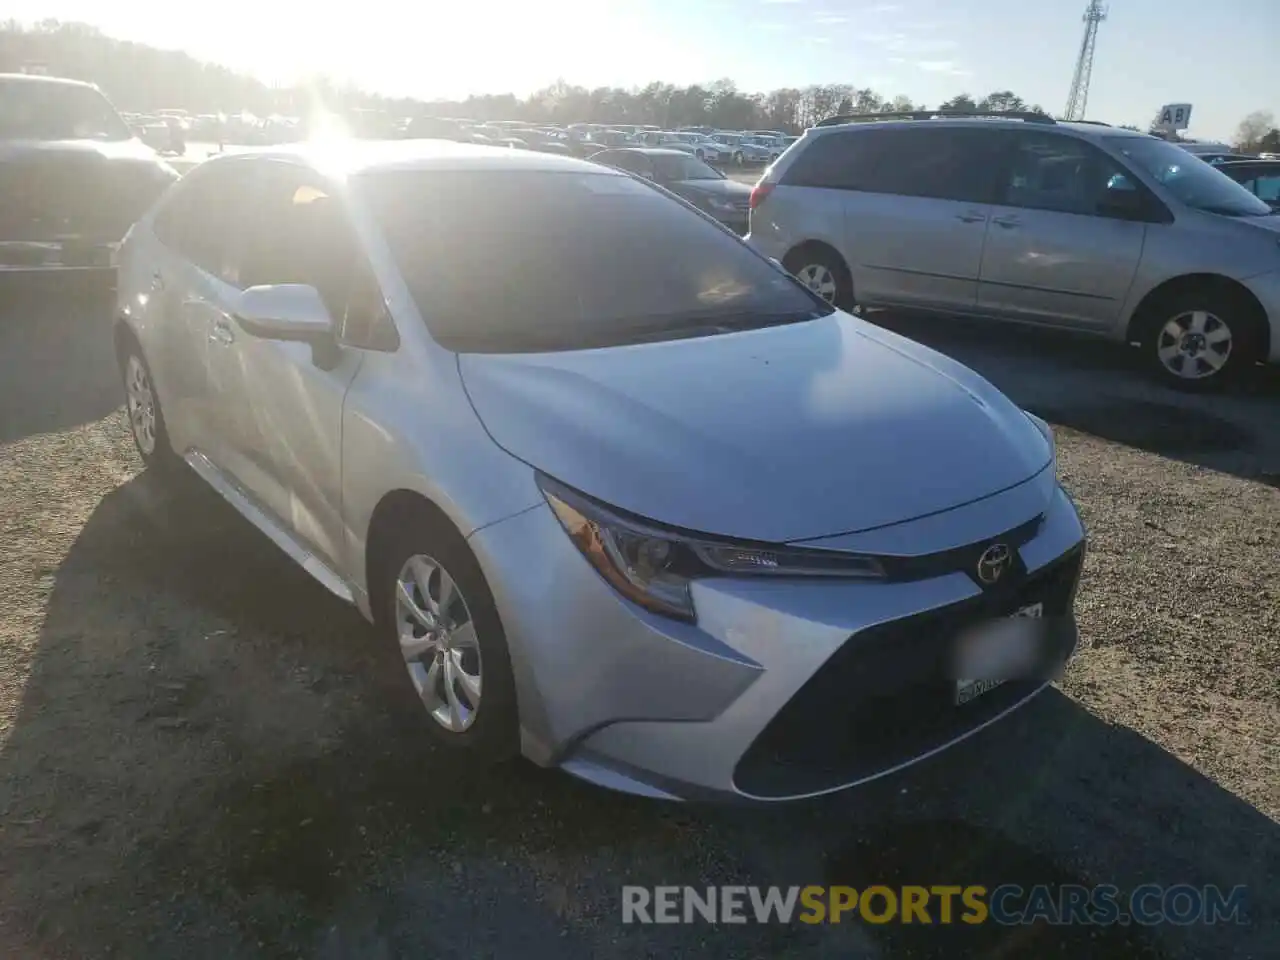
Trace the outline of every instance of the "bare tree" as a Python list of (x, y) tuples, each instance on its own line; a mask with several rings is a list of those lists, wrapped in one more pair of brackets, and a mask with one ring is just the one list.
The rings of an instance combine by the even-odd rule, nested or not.
[(1272, 130), (1276, 129), (1275, 118), (1271, 111), (1259, 110), (1251, 113), (1242, 120), (1236, 132), (1235, 147), (1245, 152), (1256, 152), (1261, 142)]

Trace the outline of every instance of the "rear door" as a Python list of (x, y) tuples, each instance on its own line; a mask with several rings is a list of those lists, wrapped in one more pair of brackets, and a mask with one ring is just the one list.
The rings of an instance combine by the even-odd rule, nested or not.
[(810, 164), (817, 181), (832, 191), (828, 200), (838, 202), (843, 216), (843, 253), (852, 273), (855, 295), (859, 303), (965, 310), (973, 307), (995, 180), (994, 165), (1000, 149), (999, 130), (915, 123), (844, 131), (819, 137), (797, 160), (783, 181), (808, 186)]
[(1146, 223), (1100, 213), (1109, 186), (1122, 185), (1145, 191), (1136, 177), (1130, 176), (1119, 163), (1088, 142), (1053, 131), (1032, 129), (1012, 131), (1009, 160), (1005, 162), (982, 261), (977, 303), (983, 312), (1018, 320), (1097, 330), (1115, 325), (1141, 258), (1147, 227)]
[(341, 418), (346, 392), (361, 364), (361, 349), (339, 346), (353, 291), (359, 289), (362, 303), (380, 303), (375, 282), (342, 202), (325, 179), (303, 165), (281, 161), (257, 162), (253, 195), (254, 213), (232, 242), (236, 287), (293, 283), (311, 285), (319, 291), (335, 324), (332, 349), (321, 350), (304, 343), (260, 339), (232, 323), (209, 347), (209, 378), (222, 418), (220, 465), (242, 489), (331, 566), (340, 560), (344, 534), (341, 521)]
[(236, 200), (248, 170), (241, 161), (221, 161), (195, 173), (175, 190), (153, 218), (152, 230), (159, 243), (150, 278), (142, 280), (149, 286), (148, 314), (160, 319), (161, 358), (154, 373), (163, 399), (170, 436), (180, 455), (192, 447), (206, 452), (216, 447), (220, 415), (207, 372), (208, 349), (219, 321), (225, 319), (224, 307), (237, 291), (227, 281), (227, 234), (237, 221)]

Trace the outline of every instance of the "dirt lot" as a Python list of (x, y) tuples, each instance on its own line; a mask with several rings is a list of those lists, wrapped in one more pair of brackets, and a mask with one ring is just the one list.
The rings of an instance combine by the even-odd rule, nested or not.
[[(905, 776), (819, 803), (766, 810), (664, 806), (605, 793), (522, 763), (480, 774), (427, 746), (415, 708), (361, 622), (207, 493), (166, 494), (139, 472), (120, 415), (104, 305), (57, 299), (9, 309), (0, 320), (0, 752), (0, 955), (7, 957), (820, 957), (1273, 957), (1280, 903), (1280, 389), (1271, 375), (1242, 396), (1188, 400), (1148, 386), (1111, 349), (960, 324), (893, 323), (974, 365), (1018, 399), (1060, 425), (1061, 468), (1093, 535), (1079, 609), (1085, 645), (1064, 683), (1007, 723)], [(621, 884), (1046, 882), (1247, 884), (1252, 892), (1249, 926), (1136, 928), (622, 927)]]

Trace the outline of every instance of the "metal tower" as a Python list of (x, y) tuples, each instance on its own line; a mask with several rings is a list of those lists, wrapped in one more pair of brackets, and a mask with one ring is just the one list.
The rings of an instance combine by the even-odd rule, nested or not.
[(1108, 11), (1101, 0), (1090, 0), (1082, 19), (1085, 24), (1085, 29), (1081, 44), (1067, 105), (1063, 120), (1083, 120), (1085, 116), (1099, 23), (1106, 19)]

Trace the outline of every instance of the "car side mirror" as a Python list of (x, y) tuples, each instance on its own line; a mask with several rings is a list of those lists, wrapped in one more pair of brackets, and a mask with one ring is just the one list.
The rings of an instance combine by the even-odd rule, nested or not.
[(241, 293), (235, 313), (236, 322), (250, 335), (263, 339), (304, 342), (315, 345), (332, 338), (333, 332), (333, 321), (321, 295), (315, 287), (303, 284), (274, 284), (249, 287)]

